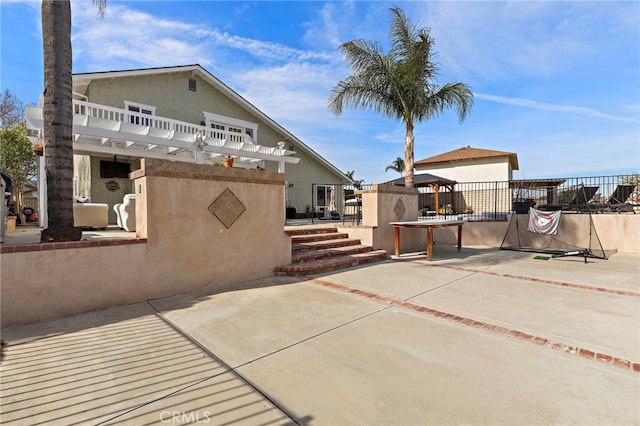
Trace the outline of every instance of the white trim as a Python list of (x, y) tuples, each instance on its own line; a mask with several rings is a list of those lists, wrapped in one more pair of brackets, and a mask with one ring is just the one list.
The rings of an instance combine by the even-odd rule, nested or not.
[(205, 124), (207, 128), (211, 127), (212, 122), (216, 124), (227, 125), (234, 127), (242, 128), (244, 132), (243, 135), (247, 136), (246, 129), (248, 129), (252, 131), (251, 135), (249, 135), (251, 139), (254, 143), (257, 143), (257, 137), (259, 124), (243, 120), (208, 112), (202, 111), (205, 118)]
[(155, 115), (156, 106), (153, 106), (144, 104), (137, 102), (125, 100), (124, 99), (125, 109), (129, 111), (129, 107), (131, 106), (140, 108), (141, 111), (143, 109), (151, 111), (151, 115)]
[[(249, 140), (230, 140), (217, 138), (207, 127), (153, 115), (153, 122), (142, 124), (130, 124), (128, 117), (131, 111), (77, 100), (73, 100), (74, 111), (73, 126), (74, 139), (73, 143), (74, 153), (102, 153), (135, 157), (159, 158), (190, 162), (216, 161), (226, 155), (234, 155), (238, 164), (252, 167), (264, 160), (277, 162), (284, 173), (284, 164), (297, 164), (301, 159), (290, 156), (296, 153), (285, 149), (257, 145)], [(28, 129), (41, 129), (43, 125), (42, 107), (27, 106), (26, 111), (27, 125)]]

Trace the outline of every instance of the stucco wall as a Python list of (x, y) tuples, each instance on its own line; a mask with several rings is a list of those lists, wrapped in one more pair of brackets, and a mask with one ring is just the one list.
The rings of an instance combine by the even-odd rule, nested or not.
[[(591, 216), (596, 234), (604, 250), (608, 252), (618, 251), (623, 252), (640, 253), (640, 215), (626, 214), (602, 214)], [(463, 245), (476, 245), (494, 247), (500, 247), (513, 215), (511, 215), (507, 221), (467, 222), (463, 225)], [(589, 248), (589, 214), (564, 214), (562, 217), (557, 239), (576, 246), (585, 248)], [(456, 236), (454, 228), (434, 229), (434, 240), (442, 244), (456, 244)], [(533, 243), (533, 238), (540, 240), (546, 237), (530, 233), (525, 230), (527, 215), (520, 215), (520, 242), (523, 247)], [(594, 238), (591, 249), (596, 248), (597, 243)], [(561, 248), (561, 244), (556, 247)]]
[[(370, 238), (375, 248), (385, 250), (390, 254), (394, 253), (394, 229), (390, 222), (417, 220), (418, 212), (418, 190), (409, 188), (387, 185), (373, 185), (372, 190), (356, 191), (362, 195), (362, 223), (365, 228), (371, 229), (374, 235)], [(420, 247), (424, 248), (424, 243), (426, 239), (422, 233), (408, 233), (401, 230), (400, 251), (420, 250)], [(396, 207), (401, 202), (404, 211), (402, 215), (397, 215)]]
[[(171, 295), (208, 287), (222, 287), (228, 284), (270, 276), (275, 266), (291, 263), (291, 244), (283, 229), (284, 211), (284, 178), (282, 174), (169, 162), (157, 160), (146, 160), (135, 174), (137, 230), (138, 237), (147, 238), (146, 243), (32, 251), (3, 254), (0, 265), (2, 282), (0, 323), (2, 327), (37, 322), (97, 309)], [(209, 206), (227, 189), (231, 190), (246, 209), (228, 229), (209, 211)]]
[[(351, 238), (359, 238), (363, 244), (371, 245), (377, 249), (384, 249), (390, 254), (394, 254), (394, 231), (389, 222), (416, 220), (417, 210), (413, 201), (418, 199), (411, 191), (401, 187), (391, 187), (383, 185), (374, 185), (372, 190), (357, 192), (362, 194), (362, 225), (339, 226), (340, 231), (349, 233)], [(591, 216), (595, 231), (602, 247), (609, 254), (616, 251), (621, 252), (640, 253), (640, 214), (600, 214)], [(464, 223), (462, 245), (473, 246), (500, 247), (503, 241), (513, 215), (502, 221), (468, 221)], [(558, 240), (583, 248), (589, 248), (590, 222), (588, 214), (563, 214)], [(415, 251), (424, 251), (426, 243), (426, 232), (421, 229), (401, 230), (400, 252)], [(434, 228), (434, 243), (439, 244), (457, 245), (457, 227)], [(534, 236), (526, 231), (526, 220), (529, 216), (519, 215), (521, 244), (524, 248)], [(405, 215), (401, 218), (396, 217), (394, 207), (401, 198), (406, 209)], [(594, 238), (591, 244), (592, 250), (597, 249), (597, 242)], [(538, 240), (545, 237), (537, 235)]]
[(460, 161), (446, 165), (421, 165), (416, 166), (416, 173), (427, 173), (461, 182), (511, 181), (511, 173), (508, 158), (489, 158), (464, 161)]

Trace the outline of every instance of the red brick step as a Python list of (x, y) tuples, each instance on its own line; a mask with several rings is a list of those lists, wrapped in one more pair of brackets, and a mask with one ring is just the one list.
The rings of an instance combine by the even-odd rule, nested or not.
[(346, 238), (348, 238), (348, 234), (344, 233), (332, 232), (323, 232), (321, 233), (313, 233), (298, 235), (292, 235), (291, 238), (292, 244), (310, 242), (332, 240)]
[(320, 249), (298, 250), (293, 252), (292, 261), (294, 263), (319, 259), (332, 256), (355, 254), (371, 251), (371, 247), (360, 244), (352, 245)]
[(315, 260), (295, 263), (285, 266), (275, 268), (275, 274), (279, 276), (301, 276), (329, 271), (385, 260), (387, 256), (386, 250), (372, 250), (368, 252), (348, 255), (333, 256)]
[(348, 234), (339, 232), (335, 227), (306, 227), (285, 230), (292, 240), (292, 263), (274, 268), (274, 274), (281, 276), (300, 276), (319, 273), (384, 260), (388, 257), (384, 250), (374, 250), (371, 246), (362, 245), (360, 240), (349, 238)]

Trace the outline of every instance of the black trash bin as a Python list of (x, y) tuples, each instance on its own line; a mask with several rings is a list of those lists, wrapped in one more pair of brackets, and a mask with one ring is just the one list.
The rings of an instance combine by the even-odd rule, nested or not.
[(524, 202), (514, 202), (514, 210), (516, 214), (528, 214), (531, 206), (531, 203), (527, 201), (522, 201)]

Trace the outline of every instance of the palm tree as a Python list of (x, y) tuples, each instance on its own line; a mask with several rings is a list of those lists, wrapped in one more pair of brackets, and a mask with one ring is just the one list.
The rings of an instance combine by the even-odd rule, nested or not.
[[(72, 93), (71, 9), (69, 0), (43, 0), (41, 5), (44, 60), (44, 89), (43, 124), (45, 151), (45, 164), (47, 184), (47, 206), (48, 228), (43, 230), (41, 236), (41, 242), (80, 240), (82, 234), (80, 229), (73, 226), (73, 149), (72, 136), (73, 116)], [(107, 0), (93, 0), (98, 6), (99, 16), (103, 16)]]
[(361, 189), (362, 185), (364, 182), (364, 180), (356, 180), (354, 177), (354, 175), (355, 171), (347, 171), (345, 174), (349, 179), (353, 181), (353, 184), (354, 188), (359, 189)]
[(414, 137), (413, 132), (415, 124), (432, 118), (452, 107), (456, 109), (460, 122), (464, 120), (473, 106), (473, 94), (465, 83), (450, 82), (440, 86), (436, 81), (438, 66), (433, 60), (435, 53), (433, 49), (434, 41), (428, 28), (418, 29), (410, 23), (401, 9), (396, 7), (390, 9), (393, 16), (389, 37), (390, 52), (383, 54), (380, 43), (362, 40), (352, 40), (341, 45), (340, 49), (344, 54), (353, 74), (338, 82), (330, 94), (328, 105), (336, 116), (340, 115), (345, 107), (372, 109), (390, 118), (401, 120), (406, 126), (404, 160), (406, 173), (405, 180), (405, 187), (414, 187), (413, 171), (414, 167)]
[(403, 172), (405, 169), (405, 162), (401, 157), (397, 157), (396, 160), (393, 161), (391, 165), (390, 165), (385, 168), (385, 172), (391, 169), (400, 173), (402, 178)]

